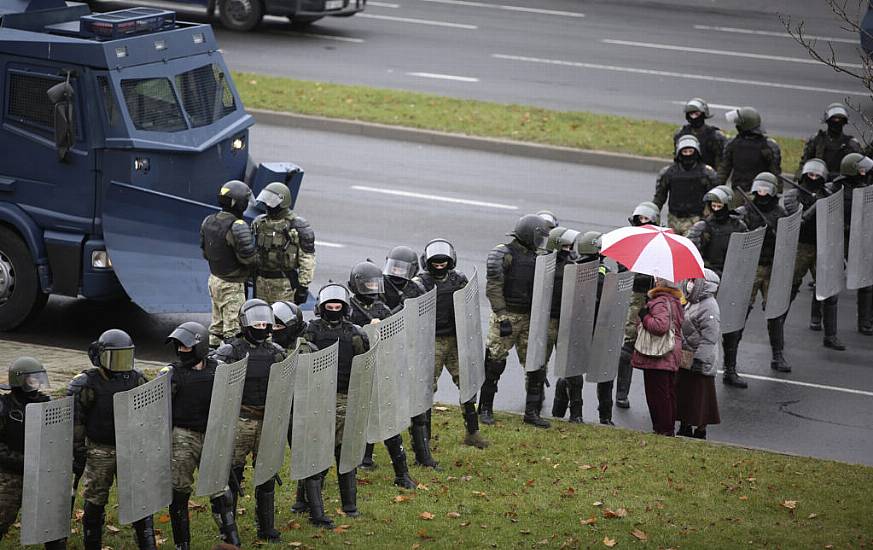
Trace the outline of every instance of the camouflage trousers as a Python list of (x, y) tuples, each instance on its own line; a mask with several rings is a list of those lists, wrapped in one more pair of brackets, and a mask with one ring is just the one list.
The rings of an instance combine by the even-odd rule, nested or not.
[(211, 323), (209, 327), (209, 340), (211, 346), (221, 345), (222, 340), (231, 338), (239, 332), (238, 314), (246, 298), (244, 283), (230, 282), (210, 274), (208, 281), (208, 289), (212, 304), (211, 315)]
[(490, 315), (486, 347), (491, 359), (497, 361), (504, 361), (508, 356), (510, 350), (514, 347), (520, 363), (524, 368), (527, 349), (530, 324), (530, 313), (506, 312), (502, 314), (500, 318), (508, 319), (513, 327), (510, 336), (501, 337), (499, 328), (499, 317), (493, 313)]
[(799, 288), (806, 273), (810, 272), (814, 281), (816, 266), (816, 246), (811, 244), (800, 242), (798, 246), (796, 257), (792, 293), (795, 294)]
[(436, 336), (435, 347), (435, 357), (434, 370), (433, 391), (436, 392), (439, 379), (442, 373), (444, 367), (448, 370), (454, 384), (460, 389), (459, 366), (457, 339), (455, 335), (448, 335), (444, 336)]
[(639, 310), (644, 306), (647, 301), (647, 293), (632, 292), (630, 300), (625, 324), (624, 339), (625, 343), (632, 343), (636, 342)]
[(335, 447), (337, 448), (341, 447), (342, 439), (345, 425), (345, 421), (347, 409), (347, 403), (348, 399), (347, 394), (337, 393), (336, 398), (336, 415), (335, 438)]
[(685, 236), (694, 224), (702, 218), (699, 216), (677, 217), (672, 214), (668, 214), (668, 225), (677, 235)]
[(294, 296), (294, 289), (287, 278), (268, 278), (257, 276), (255, 283), (255, 297), (263, 300), (270, 304), (280, 301), (289, 301), (293, 302)]
[(116, 451), (114, 446), (87, 441), (86, 458), (86, 465), (82, 476), (83, 490), (82, 494), (84, 499), (94, 505), (103, 506), (107, 504), (110, 491), (116, 475)]
[(769, 289), (770, 278), (772, 267), (771, 265), (758, 265), (755, 278), (753, 285), (751, 298), (749, 304), (749, 311), (754, 307), (758, 293), (760, 292), (762, 297), (762, 309), (766, 309), (767, 297)]
[(2, 536), (16, 520), (21, 504), (23, 488), (23, 477), (22, 475), (0, 471), (0, 536)]
[(559, 323), (559, 319), (550, 318), (547, 333), (547, 344), (546, 349), (545, 364), (544, 368), (547, 370), (548, 366), (553, 350), (556, 347), (558, 335)]
[(171, 470), (173, 489), (178, 492), (191, 493), (194, 481), (194, 472), (199, 466), (205, 434), (184, 428), (174, 426), (172, 435), (173, 441)]
[(246, 462), (246, 458), (250, 453), (252, 456), (252, 463), (254, 464), (257, 458), (257, 454), (260, 436), (263, 423), (263, 419), (253, 419), (239, 417), (237, 425), (237, 430), (232, 463), (233, 467), (244, 467)]

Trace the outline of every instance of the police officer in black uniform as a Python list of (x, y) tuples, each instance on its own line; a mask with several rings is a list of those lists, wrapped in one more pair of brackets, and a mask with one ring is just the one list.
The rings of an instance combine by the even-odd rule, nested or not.
[(696, 138), (700, 145), (700, 153), (704, 164), (709, 166), (717, 171), (727, 139), (725, 135), (718, 127), (706, 124), (706, 120), (712, 117), (707, 103), (702, 98), (692, 98), (685, 103), (684, 112), (687, 123), (674, 134), (674, 144), (678, 145), (679, 140), (684, 136), (690, 135)]
[(684, 135), (677, 140), (675, 159), (673, 163), (661, 170), (658, 176), (653, 201), (659, 213), (666, 202), (669, 208), (668, 225), (679, 235), (684, 235), (704, 214), (703, 195), (718, 184), (716, 171), (702, 161), (699, 141), (692, 135)]
[[(275, 318), (271, 334), (271, 337), (274, 343), (280, 346), (289, 353), (306, 341), (301, 338), (307, 324), (304, 319), (303, 312), (300, 306), (290, 301), (278, 301), (271, 305)], [(315, 349), (308, 351), (317, 351)]]
[[(726, 113), (726, 118), (735, 124), (738, 134), (725, 145), (723, 157), (718, 169), (719, 184), (730, 183), (731, 187), (749, 191), (754, 177), (761, 172), (769, 172), (779, 176), (781, 172), (781, 150), (778, 144), (763, 131), (761, 117), (757, 110), (751, 107), (743, 107)], [(731, 208), (740, 206), (740, 197), (737, 193)]]
[(384, 276), (381, 269), (370, 261), (364, 261), (355, 265), (350, 272), (348, 287), (352, 294), (350, 298), (350, 321), (356, 325), (361, 326), (373, 323), (390, 316), (391, 310), (382, 300), (384, 289)]
[(842, 159), (850, 153), (860, 153), (862, 149), (860, 143), (853, 136), (845, 134), (843, 130), (848, 121), (848, 109), (841, 103), (832, 103), (826, 108), (821, 121), (827, 125), (827, 129), (821, 129), (807, 140), (798, 168), (798, 179), (806, 162), (814, 158), (823, 160), (828, 168), (828, 179), (830, 180), (838, 176), (841, 172), (840, 167)]

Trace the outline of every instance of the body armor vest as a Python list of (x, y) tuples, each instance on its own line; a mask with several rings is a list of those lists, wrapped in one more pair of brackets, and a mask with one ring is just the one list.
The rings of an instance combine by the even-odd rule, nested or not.
[(309, 323), (305, 335), (318, 349), (326, 349), (338, 341), (338, 367), (337, 392), (343, 394), (348, 393), (348, 389), (353, 359), (355, 354), (353, 339), (357, 332), (354, 325), (348, 321), (343, 321), (335, 325), (321, 319), (315, 319)]
[(700, 216), (704, 209), (703, 197), (709, 189), (709, 181), (706, 176), (705, 165), (699, 162), (692, 169), (686, 170), (677, 164), (673, 165), (667, 173), (669, 184), (669, 192), (668, 205), (670, 213), (678, 217)]
[(209, 216), (203, 222), (204, 253), (208, 262), (210, 271), (214, 275), (220, 277), (233, 274), (244, 268), (238, 261), (234, 250), (227, 240), (227, 235), (233, 224), (237, 219), (234, 215), (227, 212), (220, 212)]
[(509, 250), (508, 254), (512, 259), (508, 270), (504, 275), (504, 285), (503, 292), (507, 307), (511, 311), (529, 313), (531, 306), (535, 272), (537, 253), (516, 244), (511, 243), (506, 245)]
[(99, 366), (85, 371), (88, 378), (88, 387), (94, 394), (94, 401), (88, 414), (85, 424), (87, 438), (99, 444), (115, 445), (114, 416), (114, 402), (113, 397), (115, 393), (132, 389), (140, 385), (143, 380), (142, 374), (136, 370), (120, 373), (112, 373), (108, 375), (108, 379), (102, 376)]
[(450, 270), (443, 278), (436, 278), (429, 272), (421, 273), (419, 277), (425, 290), (428, 291), (435, 287), (437, 292), (436, 303), (436, 336), (452, 336), (456, 334), (455, 316), (453, 294), (466, 285), (464, 278), (454, 270)]
[(783, 208), (776, 203), (770, 210), (765, 210), (761, 209), (761, 213), (766, 217), (762, 217), (758, 211), (748, 205), (744, 207), (745, 210), (744, 219), (749, 231), (765, 226), (767, 227), (759, 261), (759, 265), (771, 265), (775, 254), (776, 238), (778, 219), (788, 215)]
[(709, 234), (709, 241), (703, 254), (703, 258), (707, 266), (720, 274), (722, 273), (729, 245), (731, 235), (736, 232), (744, 232), (745, 230), (737, 219), (730, 217), (721, 222), (714, 219), (714, 217), (708, 217), (706, 221), (707, 230)]
[(241, 358), (248, 354), (248, 361), (242, 399), (242, 405), (253, 407), (265, 407), (270, 369), (273, 363), (280, 362), (283, 358), (281, 352), (270, 340), (252, 347), (242, 336), (231, 343), (235, 349), (235, 354)]
[(217, 361), (209, 356), (204, 361), (203, 369), (197, 370), (173, 364), (172, 381), (175, 390), (172, 401), (172, 407), (173, 425), (205, 434), (209, 415), (209, 411)]
[(766, 137), (762, 136), (749, 137), (741, 136), (734, 139), (733, 144), (733, 170), (731, 176), (731, 182), (733, 186), (748, 192), (754, 179), (759, 173), (770, 170), (771, 163), (769, 156), (771, 154)]
[(263, 276), (273, 278), (284, 278), (283, 272), (291, 271), (297, 268), (298, 245), (291, 236), (293, 215), (289, 215), (278, 219), (264, 215), (255, 220), (254, 229), (259, 259), (259, 271)]
[(371, 323), (372, 320), (377, 319), (381, 320), (387, 318), (391, 313), (385, 303), (377, 299), (369, 304), (365, 303), (356, 296), (352, 296), (350, 300), (350, 319), (353, 324), (360, 326), (364, 326)]
[(412, 281), (408, 281), (402, 288), (397, 287), (388, 276), (384, 276), (384, 294), (382, 295), (384, 302), (390, 310), (394, 310), (407, 298), (416, 298), (422, 294), (420, 286)]
[(836, 139), (831, 138), (825, 130), (819, 130), (814, 139), (814, 145), (815, 157), (824, 161), (830, 173), (834, 174), (839, 173), (841, 161), (845, 155), (855, 151), (849, 146), (853, 137), (842, 134)]

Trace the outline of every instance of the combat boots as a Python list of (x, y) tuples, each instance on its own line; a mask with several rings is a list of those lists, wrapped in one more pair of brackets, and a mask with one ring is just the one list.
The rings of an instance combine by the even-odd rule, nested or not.
[(815, 294), (812, 295), (811, 302), (811, 306), (809, 328), (814, 331), (822, 331), (822, 305), (820, 301), (816, 299)]
[[(66, 538), (44, 543), (44, 550), (66, 550), (67, 546), (67, 539)], [(0, 540), (2, 540), (2, 536), (0, 536)]]
[(476, 411), (475, 402), (475, 395), (474, 398), (463, 405), (463, 416), (466, 433), (463, 442), (464, 445), (472, 446), (480, 449), (484, 449), (489, 445), (488, 441), (483, 438), (479, 430), (479, 418)]
[(583, 385), (583, 379), (581, 375), (566, 379), (569, 408), (570, 413), (569, 422), (574, 423), (583, 423), (583, 401), (582, 397)]
[(841, 342), (837, 336), (837, 321), (838, 301), (836, 295), (825, 300), (822, 306), (825, 337), (824, 335), (823, 345), (828, 348), (840, 351), (846, 350), (846, 346)]
[(402, 439), (399, 435), (391, 438), (385, 441), (395, 474), (394, 485), (406, 489), (416, 489), (417, 483), (410, 477), (408, 469), (406, 454), (402, 444)]
[[(281, 540), (279, 531), (275, 529), (275, 480), (271, 479), (255, 488), (256, 519), (257, 527), (257, 539), (277, 543)], [(313, 503), (310, 498), (310, 514), (312, 514)], [(311, 497), (307, 486), (307, 498)], [(317, 480), (319, 484), (321, 480)]]
[(176, 550), (189, 550), (190, 546), (190, 532), (188, 502), (189, 502), (190, 493), (180, 492), (174, 490), (172, 500), (169, 507), (169, 512), (175, 547)]
[(211, 509), (213, 517), (219, 528), (221, 538), (223, 542), (236, 546), (241, 546), (241, 542), (235, 521), (235, 500), (231, 491), (227, 490), (223, 494), (214, 497), (210, 499)]
[(857, 289), (857, 300), (858, 316), (857, 326), (858, 332), (864, 335), (873, 335), (873, 286)]
[(680, 423), (680, 427), (676, 434), (677, 436), (688, 437), (693, 437), (693, 427), (688, 424)]
[(309, 506), (306, 500), (306, 493), (304, 484), (302, 479), (297, 482), (295, 501), (292, 505), (291, 509), (293, 513), (303, 513), (309, 510)]
[(84, 506), (84, 512), (82, 517), (83, 537), (83, 543), (85, 550), (102, 550), (102, 537), (104, 521), (104, 506), (98, 505), (85, 501)]
[(626, 342), (622, 348), (619, 361), (616, 383), (616, 388), (615, 405), (620, 408), (626, 409), (630, 408), (628, 396), (632, 380), (633, 370), (631, 363), (633, 348), (633, 344)]
[(555, 390), (555, 394), (553, 400), (552, 417), (558, 419), (562, 419), (566, 413), (569, 405), (568, 384), (565, 378), (559, 378), (556, 383)]
[(157, 550), (152, 516), (150, 515), (133, 523), (133, 527), (135, 532), (135, 536), (139, 550)]
[(737, 374), (737, 358), (738, 348), (742, 335), (742, 330), (723, 334), (724, 360), (724, 368), (723, 383), (726, 385), (739, 388), (747, 388), (748, 384)]
[(316, 526), (329, 529), (334, 529), (334, 524), (331, 518), (325, 515), (322, 493), (322, 473), (305, 479), (304, 482), (307, 502), (309, 503), (309, 519), (310, 523)]
[(613, 400), (612, 396), (614, 384), (612, 380), (605, 382), (597, 383), (598, 411), (600, 424), (605, 425), (614, 426), (612, 419)]
[(546, 372), (544, 367), (535, 371), (525, 372), (526, 380), (526, 398), (523, 422), (539, 428), (550, 428), (550, 423), (546, 420), (540, 417), (540, 412), (544, 396), (544, 388)]
[(772, 356), (771, 365), (771, 369), (780, 372), (791, 372), (791, 367), (786, 361), (783, 356), (784, 342), (784, 324), (787, 313), (777, 318), (767, 320), (767, 327)]
[(374, 444), (366, 444), (364, 456), (360, 465), (360, 468), (366, 470), (372, 470), (377, 467), (373, 459)]
[(429, 411), (412, 418), (412, 424), (409, 430), (411, 436), (416, 465), (432, 468), (438, 470), (438, 462), (433, 459), (430, 447), (430, 416)]
[(485, 379), (481, 387), (479, 402), (479, 420), (486, 425), (491, 425), (496, 424), (493, 415), (493, 401), (498, 388), (498, 382), (500, 377), (505, 369), (506, 364), (506, 360), (498, 361), (491, 358), (490, 351), (486, 350), (485, 365)]

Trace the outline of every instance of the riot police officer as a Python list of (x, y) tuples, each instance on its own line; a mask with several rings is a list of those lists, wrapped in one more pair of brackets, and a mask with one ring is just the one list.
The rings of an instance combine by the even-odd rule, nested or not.
[(259, 259), (257, 276), (255, 282), (256, 297), (271, 303), (283, 300), (292, 300), (297, 304), (304, 304), (308, 298), (308, 288), (314, 276), (316, 262), (315, 253), (315, 234), (307, 221), (290, 210), (292, 199), (290, 190), (283, 182), (271, 182), (257, 196), (256, 201), (264, 205), (267, 212), (258, 216), (252, 223), (252, 230), (255, 240)]
[(547, 222), (547, 226), (549, 230), (551, 230), (559, 226), (559, 222), (554, 212), (547, 210), (540, 210), (535, 214), (542, 218)]
[(300, 306), (289, 301), (280, 301), (272, 304), (271, 308), (274, 314), (274, 322), (271, 334), (271, 337), (274, 343), (280, 346), (289, 353), (305, 342), (302, 338), (303, 331), (306, 329), (307, 324), (303, 316), (303, 312)]
[[(118, 329), (109, 329), (88, 346), (88, 356), (94, 366), (72, 378), (66, 394), (75, 397), (74, 460), (74, 473), (83, 479), (84, 514), (82, 518), (84, 546), (86, 550), (101, 550), (102, 534), (105, 515), (104, 511), (116, 473), (116, 457), (113, 395), (118, 392), (127, 391), (146, 383), (146, 379), (140, 371), (134, 368), (134, 343), (127, 333)], [(151, 550), (156, 549), (152, 515), (133, 523), (138, 548)]]
[[(209, 415), (214, 380), (218, 361), (208, 354), (208, 330), (200, 324), (195, 322), (185, 322), (172, 331), (165, 341), (173, 346), (177, 359), (161, 370), (161, 375), (171, 376), (173, 439), (172, 471), (173, 485), (173, 497), (169, 509), (175, 547), (179, 550), (191, 549), (188, 501), (192, 492), (194, 473), (200, 462)], [(210, 500), (213, 515), (218, 522), (222, 540), (237, 547), (241, 544), (232, 508), (232, 497), (229, 491), (212, 496)]]
[[(766, 308), (770, 277), (776, 250), (776, 235), (778, 219), (788, 215), (784, 208), (779, 204), (778, 183), (776, 176), (768, 172), (763, 172), (756, 176), (751, 188), (752, 199), (736, 210), (741, 215), (744, 222), (750, 231), (766, 226), (766, 232), (753, 285), (752, 294), (749, 304), (749, 312), (754, 305), (759, 290), (762, 296), (762, 308)], [(791, 368), (783, 356), (784, 342), (784, 324), (788, 311), (783, 316), (767, 320), (767, 326), (772, 358), (771, 369), (781, 372), (790, 372)]]
[(382, 300), (392, 312), (397, 311), (405, 298), (416, 298), (424, 293), (420, 285), (412, 280), (419, 271), (419, 260), (415, 251), (406, 246), (396, 246), (389, 251), (383, 268), (384, 280), (384, 291), (382, 295)]
[[(493, 400), (498, 388), (499, 379), (505, 369), (507, 356), (514, 347), (523, 367), (525, 359), (532, 301), (536, 257), (547, 243), (549, 229), (546, 220), (537, 215), (525, 215), (518, 220), (513, 231), (509, 235), (514, 238), (508, 243), (498, 245), (488, 254), (486, 274), (486, 295), (492, 307), (486, 345), (485, 370), (485, 380), (480, 391), (478, 412), (482, 423), (490, 425), (495, 423), (493, 416)], [(542, 428), (548, 428), (550, 423), (541, 417), (540, 413), (544, 399), (544, 386), (546, 379), (546, 371), (544, 367), (538, 370), (526, 373), (526, 397), (524, 422)]]
[(350, 298), (350, 321), (356, 325), (363, 326), (385, 318), (391, 314), (391, 310), (382, 299), (384, 291), (384, 276), (381, 269), (370, 261), (364, 261), (355, 265), (350, 272), (348, 287), (352, 294)]
[(806, 162), (814, 158), (824, 161), (828, 169), (828, 180), (832, 179), (841, 173), (841, 160), (850, 153), (860, 153), (862, 149), (860, 143), (854, 137), (843, 132), (845, 126), (848, 122), (848, 109), (841, 103), (831, 103), (826, 109), (822, 118), (822, 123), (826, 123), (827, 129), (821, 129), (814, 135), (809, 137), (805, 144), (798, 168), (799, 176)]
[[(28, 404), (50, 401), (50, 397), (40, 390), (48, 388), (48, 379), (46, 371), (41, 362), (31, 357), (22, 356), (14, 360), (8, 368), (8, 384), (0, 384), (0, 389), (12, 391), (9, 393), (0, 395), (0, 540), (2, 540), (17, 516), (22, 502), (24, 467), (24, 448), (26, 428), (25, 419), (25, 409)], [(47, 550), (60, 550), (66, 548), (66, 538), (56, 541), (48, 542), (44, 545)]]
[[(749, 191), (754, 177), (761, 172), (769, 172), (779, 176), (781, 172), (781, 150), (778, 144), (764, 133), (761, 127), (761, 117), (757, 110), (751, 107), (743, 107), (726, 113), (726, 119), (735, 124), (738, 134), (725, 145), (723, 157), (718, 169), (718, 177), (720, 185), (730, 183), (731, 187)], [(738, 193), (733, 198), (735, 202), (730, 207), (740, 206), (740, 197)]]
[[(270, 338), (274, 316), (270, 305), (259, 299), (250, 299), (243, 304), (238, 314), (241, 333), (217, 349), (215, 353), (217, 359), (226, 363), (233, 363), (248, 356), (248, 360), (232, 464), (232, 475), (235, 479), (230, 484), (233, 495), (233, 509), (235, 512), (239, 489), (243, 483), (243, 473), (247, 456), (251, 453), (255, 462), (259, 443), (265, 408), (271, 364), (280, 362), (286, 358), (284, 350), (272, 342)], [(258, 539), (277, 542), (281, 535), (275, 528), (275, 478), (255, 487), (257, 534)]]
[(685, 135), (680, 137), (676, 143), (675, 161), (660, 171), (658, 177), (653, 202), (659, 212), (666, 202), (669, 209), (668, 224), (678, 235), (685, 235), (691, 227), (703, 214), (704, 209), (702, 198), (705, 193), (718, 184), (716, 171), (702, 161), (699, 141), (692, 135)]
[[(468, 282), (467, 276), (456, 268), (457, 258), (453, 245), (445, 239), (434, 239), (425, 246), (422, 259), (425, 270), (417, 275), (414, 281), (421, 285), (426, 292), (436, 287), (436, 312), (434, 382), (434, 392), (436, 392), (438, 381), (444, 367), (448, 370), (456, 387), (460, 388), (458, 348), (453, 296), (455, 292), (465, 287)], [(475, 407), (476, 396), (461, 405), (465, 428), (464, 444), (482, 449), (488, 446), (488, 442), (479, 433), (478, 418)]]
[(684, 104), (684, 112), (687, 123), (674, 134), (674, 144), (678, 145), (679, 140), (684, 136), (694, 136), (700, 144), (699, 150), (703, 163), (717, 171), (727, 139), (723, 132), (716, 126), (706, 124), (706, 120), (712, 117), (707, 103), (702, 98), (691, 98)]
[(200, 247), (209, 265), (208, 289), (212, 304), (210, 331), (210, 346), (217, 347), (222, 341), (234, 337), (239, 330), (237, 315), (245, 297), (245, 282), (257, 260), (255, 244), (250, 228), (242, 218), (251, 197), (251, 191), (245, 183), (233, 179), (224, 184), (219, 191), (218, 200), (221, 211), (208, 216), (203, 220), (200, 231)]
[[(733, 191), (726, 186), (718, 186), (706, 194), (703, 200), (707, 203), (712, 214), (694, 224), (687, 237), (695, 244), (703, 258), (705, 267), (713, 270), (720, 276), (723, 271), (731, 235), (738, 232), (747, 232), (748, 228), (739, 215), (729, 208), (733, 201)], [(723, 382), (727, 385), (739, 388), (746, 388), (747, 384), (737, 373), (737, 353), (743, 330), (722, 334), (724, 353), (724, 371)]]

